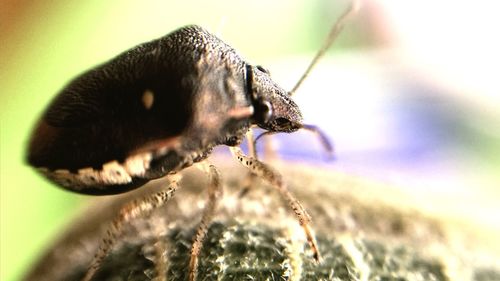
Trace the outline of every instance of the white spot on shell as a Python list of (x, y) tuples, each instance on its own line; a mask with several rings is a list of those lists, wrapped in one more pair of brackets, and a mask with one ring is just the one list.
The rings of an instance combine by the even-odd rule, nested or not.
[(147, 89), (148, 90), (145, 90), (142, 96), (142, 102), (145, 108), (149, 110), (153, 105), (154, 101), (154, 94), (151, 90)]
[(109, 184), (121, 184), (128, 183), (132, 181), (132, 179), (128, 172), (127, 172), (125, 168), (116, 161), (112, 161), (107, 163), (103, 165), (103, 169), (100, 173), (101, 176), (104, 183)]
[(99, 181), (100, 177), (99, 178), (99, 173), (92, 168), (88, 167), (90, 168), (85, 168), (78, 170), (78, 174), (76, 176), (80, 182), (81, 182), (85, 185), (90, 185), (88, 186), (94, 185)]
[(57, 169), (59, 170), (55, 170), (54, 173), (54, 174), (59, 175), (63, 175), (70, 174), (70, 171), (69, 170), (61, 169)]
[(147, 152), (138, 154), (128, 157), (123, 165), (116, 161), (112, 161), (104, 164), (101, 169), (95, 169), (91, 167), (88, 167), (80, 169), (75, 173), (65, 169), (60, 169), (53, 171), (43, 167), (38, 168), (39, 172), (48, 178), (63, 186), (73, 190), (83, 190), (87, 187), (97, 188), (98, 187), (106, 188), (106, 185), (121, 184), (126, 184), (132, 182), (132, 177), (141, 177), (145, 175), (147, 170), (149, 169), (152, 158), (152, 152)]
[(48, 171), (44, 173), (51, 179), (55, 181), (61, 185), (65, 187), (72, 187), (74, 184), (75, 180), (75, 176), (69, 170), (59, 169), (52, 172)]
[(152, 153), (148, 152), (144, 153), (142, 153), (131, 156), (126, 159), (124, 167), (129, 174), (133, 176), (144, 176), (147, 170), (150, 166), (150, 163), (152, 159)]

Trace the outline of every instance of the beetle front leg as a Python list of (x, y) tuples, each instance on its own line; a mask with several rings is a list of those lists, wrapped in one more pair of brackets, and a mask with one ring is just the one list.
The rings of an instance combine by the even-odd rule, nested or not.
[[(239, 198), (241, 198), (245, 196), (251, 189), (255, 184), (256, 179), (256, 175), (251, 171), (249, 170), (244, 180), (242, 185), (243, 187), (240, 193), (239, 194)], [(250, 128), (245, 135), (247, 143), (249, 155), (254, 158), (257, 159), (257, 154), (256, 149), (255, 140), (252, 128)]]
[[(249, 157), (253, 158), (258, 160), (256, 140), (264, 135), (262, 134), (255, 138), (252, 128), (250, 128), (245, 135), (247, 143)], [(256, 175), (250, 169), (243, 183), (243, 188), (239, 196), (241, 198), (243, 197), (250, 191), (252, 186), (254, 186), (257, 179)], [(277, 157), (272, 145), (271, 138), (264, 138), (264, 157), (267, 159), (271, 159), (271, 161)]]
[(98, 250), (93, 259), (86, 274), (82, 280), (83, 281), (90, 281), (100, 267), (104, 259), (109, 253), (121, 234), (123, 229), (124, 225), (141, 216), (146, 216), (169, 201), (173, 196), (175, 192), (179, 187), (178, 182), (180, 180), (180, 176), (175, 175), (170, 178), (171, 180), (169, 187), (165, 190), (156, 193), (137, 200), (134, 200), (124, 205), (120, 210), (119, 214), (112, 222), (106, 233), (106, 234), (101, 243)]
[(209, 178), (208, 198), (204, 209), (202, 218), (197, 230), (191, 249), (189, 268), (189, 280), (194, 281), (197, 275), (199, 260), (199, 256), (201, 251), (203, 240), (205, 239), (209, 225), (212, 220), (216, 210), (217, 204), (222, 196), (223, 191), (222, 187), (220, 174), (216, 167), (206, 161), (204, 161), (194, 165), (208, 174)]
[(244, 166), (248, 168), (251, 172), (265, 180), (278, 190), (286, 200), (294, 212), (298, 220), (304, 231), (309, 244), (313, 252), (314, 259), (318, 262), (322, 259), (321, 258), (319, 250), (313, 231), (310, 227), (311, 218), (299, 201), (290, 193), (280, 173), (276, 171), (268, 165), (252, 157), (246, 156), (239, 147), (230, 147), (231, 152), (236, 159)]

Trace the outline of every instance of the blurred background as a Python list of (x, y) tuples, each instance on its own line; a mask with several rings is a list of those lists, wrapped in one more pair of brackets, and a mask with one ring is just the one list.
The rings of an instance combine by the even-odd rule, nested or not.
[[(423, 212), (443, 215), (452, 220), (463, 220), (482, 230), (485, 236), (500, 237), (500, 89), (498, 78), (500, 40), (498, 33), (500, 19), (496, 14), (500, 7), (495, 1), (397, 1), (367, 0), (355, 19), (348, 24), (338, 40), (296, 94), (307, 123), (318, 125), (333, 139), (336, 151), (335, 161), (327, 161), (316, 139), (306, 132), (277, 137), (274, 142), (282, 159), (306, 162), (397, 186), (413, 196)], [(1, 203), (0, 280), (17, 280), (80, 209), (87, 197), (66, 192), (45, 181), (24, 163), (25, 147), (32, 128), (49, 101), (71, 78), (133, 46), (162, 36), (183, 25), (199, 24), (216, 34), (239, 51), (250, 63), (265, 65), (284, 88), (291, 89), (323, 41), (330, 27), (348, 5), (348, 1), (319, 0), (309, 1), (96, 1), (51, 1), (1, 0), (0, 5), (0, 180)]]

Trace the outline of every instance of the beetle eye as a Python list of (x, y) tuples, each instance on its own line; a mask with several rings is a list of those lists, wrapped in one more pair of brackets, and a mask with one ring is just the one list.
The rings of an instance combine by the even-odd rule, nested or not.
[(271, 118), (273, 114), (273, 109), (271, 104), (269, 101), (260, 99), (257, 103), (255, 107), (255, 115), (258, 123), (267, 123)]
[(257, 65), (256, 68), (262, 72), (267, 73), (265, 74), (270, 74), (269, 70), (263, 67), (264, 66)]
[(278, 128), (288, 127), (290, 125), (290, 121), (288, 119), (280, 117), (281, 118), (276, 118), (274, 121), (274, 122)]
[(280, 127), (290, 123), (290, 121), (288, 119), (280, 117), (281, 118), (276, 118), (274, 122), (276, 123), (276, 125)]

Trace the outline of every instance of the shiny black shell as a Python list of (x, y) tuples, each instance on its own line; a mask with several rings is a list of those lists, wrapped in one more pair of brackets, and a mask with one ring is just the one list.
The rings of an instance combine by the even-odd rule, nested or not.
[(246, 64), (232, 48), (216, 37), (198, 26), (187, 26), (156, 40), (142, 44), (121, 54), (108, 62), (86, 72), (69, 83), (54, 99), (39, 121), (30, 140), (27, 157), (29, 164), (37, 168), (48, 178), (69, 190), (87, 194), (115, 194), (139, 187), (148, 181), (180, 170), (207, 157), (214, 146), (222, 144), (233, 145), (239, 143), (251, 124), (250, 116), (233, 117), (227, 113), (232, 110), (251, 106), (251, 99), (246, 88), (245, 71)]

